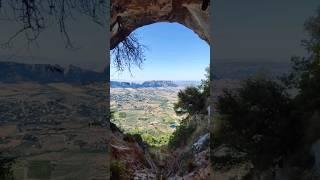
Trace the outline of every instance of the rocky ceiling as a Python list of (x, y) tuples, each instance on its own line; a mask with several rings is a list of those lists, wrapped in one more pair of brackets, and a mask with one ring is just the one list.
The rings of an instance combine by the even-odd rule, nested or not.
[(200, 38), (204, 40), (210, 45), (209, 32), (209, 0), (111, 0), (111, 17), (110, 30), (111, 35), (110, 48), (113, 49), (122, 41), (132, 32), (138, 28), (147, 25), (159, 22), (176, 22), (181, 24), (187, 27), (195, 32)]

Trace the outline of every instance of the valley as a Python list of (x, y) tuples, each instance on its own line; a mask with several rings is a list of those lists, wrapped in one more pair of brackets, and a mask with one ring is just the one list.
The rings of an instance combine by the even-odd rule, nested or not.
[(0, 83), (0, 148), (1, 156), (15, 157), (15, 162), (13, 166), (13, 172), (15, 179), (59, 179), (104, 179), (109, 175), (108, 162), (108, 136), (107, 105), (106, 101), (107, 97), (105, 92), (106, 84), (74, 85), (63, 83), (37, 84), (39, 83), (26, 83), (4, 84)]
[(164, 87), (156, 88), (150, 87), (152, 88), (111, 88), (111, 109), (114, 113), (114, 117), (112, 121), (114, 123), (122, 130), (126, 133), (133, 134), (140, 134), (143, 140), (147, 142), (149, 145), (156, 146), (164, 145), (168, 143), (170, 136), (178, 125), (182, 117), (176, 115), (173, 109), (174, 104), (177, 100), (177, 94), (182, 87)]

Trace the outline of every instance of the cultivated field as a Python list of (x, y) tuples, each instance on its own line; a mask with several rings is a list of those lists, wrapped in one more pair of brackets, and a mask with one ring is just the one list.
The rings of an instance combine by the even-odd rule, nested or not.
[(0, 84), (0, 150), (4, 155), (17, 157), (16, 162), (13, 168), (16, 179), (103, 179), (108, 175), (108, 133), (106, 109), (107, 109), (106, 92), (106, 86), (101, 84), (85, 85), (73, 86), (65, 83), (43, 85), (31, 83), (23, 83), (19, 84)]
[(114, 112), (114, 118), (112, 121), (126, 133), (134, 134), (136, 133), (141, 134), (143, 139), (150, 144), (153, 145), (159, 146), (167, 143), (171, 134), (179, 124), (181, 117), (177, 117), (173, 109), (173, 105), (177, 100), (177, 94), (181, 88), (166, 87), (167, 88), (111, 88), (111, 108)]

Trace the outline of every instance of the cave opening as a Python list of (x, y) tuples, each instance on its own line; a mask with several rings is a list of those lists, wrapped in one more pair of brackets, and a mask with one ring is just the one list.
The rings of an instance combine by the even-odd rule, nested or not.
[[(177, 143), (187, 143), (187, 137), (173, 137), (182, 135), (177, 131), (181, 125), (181, 122), (186, 121), (191, 115), (178, 105), (178, 93), (183, 91), (188, 87), (193, 87), (200, 90), (201, 81), (207, 78), (210, 60), (210, 50), (209, 45), (190, 29), (180, 24), (176, 23), (159, 22), (139, 28), (132, 32), (140, 43), (145, 47), (143, 52), (144, 60), (141, 64), (140, 68), (137, 66), (130, 66), (130, 69), (119, 70), (115, 64), (111, 64), (110, 73), (110, 107), (114, 117), (110, 120), (126, 134), (139, 134), (145, 143), (152, 147), (161, 147)], [(207, 99), (204, 98), (202, 103), (208, 107)], [(114, 54), (111, 50), (111, 59), (114, 59)]]

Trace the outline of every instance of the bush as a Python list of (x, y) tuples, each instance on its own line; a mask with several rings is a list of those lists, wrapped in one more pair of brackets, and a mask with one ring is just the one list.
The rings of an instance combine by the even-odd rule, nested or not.
[[(218, 98), (217, 109), (220, 115), (219, 120), (224, 122), (219, 124), (219, 128), (214, 128), (215, 138), (211, 142), (211, 148), (215, 147), (220, 144), (227, 144), (239, 150), (248, 154), (246, 158), (254, 164), (255, 170), (269, 168), (275, 159), (282, 160), (289, 154), (290, 158), (286, 159), (290, 165), (304, 169), (310, 169), (314, 163), (314, 159), (309, 156), (311, 145), (320, 138), (320, 97), (319, 95), (320, 89), (320, 8), (319, 7), (317, 16), (309, 18), (305, 24), (305, 29), (308, 34), (309, 39), (302, 41), (303, 45), (308, 53), (306, 57), (292, 57), (293, 66), (291, 72), (283, 77), (281, 82), (272, 81), (264, 79), (250, 79), (244, 82), (240, 88), (234, 92), (226, 91)], [(217, 162), (211, 153), (213, 163)], [(222, 159), (222, 161), (232, 161), (227, 159)], [(286, 84), (285, 88), (280, 83)], [(292, 92), (290, 97), (287, 92)]]
[(216, 137), (217, 138), (221, 138), (216, 140), (214, 146), (220, 145), (219, 142), (228, 144), (232, 147), (248, 154), (247, 158), (253, 163), (256, 168), (262, 169), (271, 165), (274, 159), (284, 155), (294, 146), (294, 137), (296, 137), (296, 122), (290, 115), (293, 109), (292, 107), (291, 100), (283, 87), (276, 82), (263, 78), (258, 79), (251, 79), (244, 81), (241, 87), (235, 92), (225, 90), (222, 96), (218, 97), (217, 108), (218, 113), (221, 115), (221, 120), (225, 122), (221, 127), (224, 134)]
[(193, 115), (197, 113), (201, 113), (205, 111), (206, 110), (206, 106), (205, 105), (206, 99), (202, 93), (198, 88), (194, 87), (188, 87), (183, 90), (180, 90), (178, 94), (178, 102), (174, 104), (174, 109), (177, 114), (180, 115), (186, 114)]
[(188, 138), (196, 129), (196, 125), (192, 124), (190, 124), (186, 123), (186, 120), (183, 120), (179, 126), (178, 126), (176, 130), (171, 136), (169, 140), (168, 146), (171, 148), (177, 148), (187, 144)]
[(187, 114), (189, 115), (202, 114), (206, 114), (207, 112), (207, 106), (206, 102), (207, 98), (209, 98), (210, 94), (210, 91), (209, 68), (206, 68), (206, 75), (205, 73), (206, 78), (202, 80), (200, 86), (196, 87), (186, 87), (184, 90), (180, 90), (178, 94), (178, 102), (174, 104), (174, 108), (175, 112), (179, 115)]
[(320, 138), (319, 123), (320, 125), (320, 98), (319, 94), (320, 90), (320, 26), (320, 6), (318, 10), (316, 16), (311, 17), (306, 20), (304, 28), (307, 33), (308, 37), (307, 39), (302, 41), (302, 44), (308, 53), (305, 57), (295, 57), (291, 58), (293, 66), (291, 72), (282, 79), (287, 85), (288, 89), (298, 91), (294, 99), (295, 110), (295, 114), (300, 120), (299, 126), (301, 130), (299, 142), (304, 144), (304, 146), (309, 146), (316, 140)]

